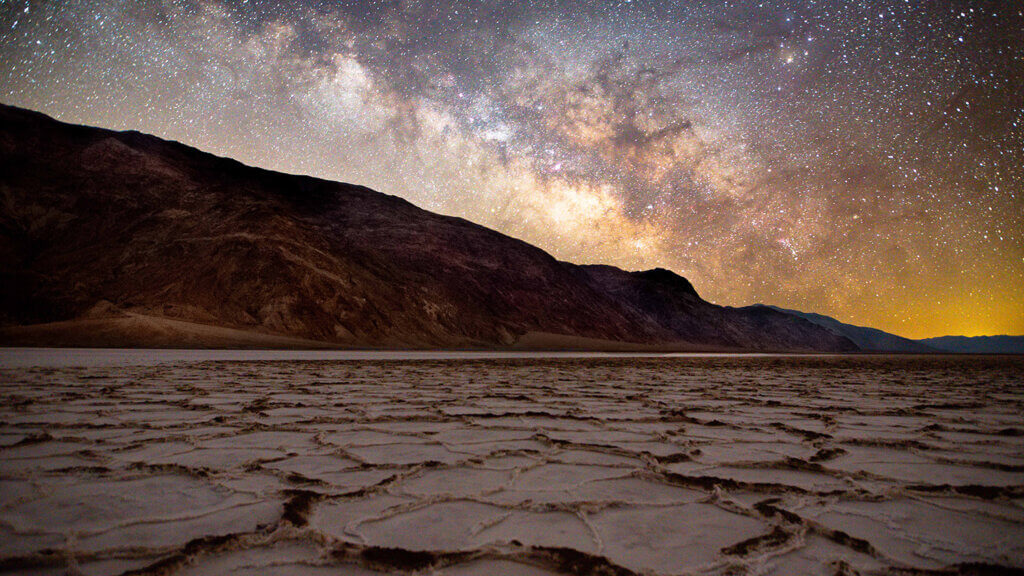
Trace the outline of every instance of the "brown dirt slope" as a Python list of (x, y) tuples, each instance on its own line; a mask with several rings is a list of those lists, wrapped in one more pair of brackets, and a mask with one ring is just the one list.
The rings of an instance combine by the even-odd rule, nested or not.
[[(651, 273), (634, 273), (613, 282), (596, 277), (592, 269), (561, 262), (534, 246), (461, 219), (426, 212), (403, 200), (358, 186), (266, 171), (137, 132), (116, 132), (61, 123), (37, 113), (4, 106), (0, 108), (0, 313), (0, 340), (15, 344), (27, 332), (13, 327), (76, 320), (76, 325), (99, 318), (160, 318), (213, 327), (348, 346), (399, 347), (506, 347), (530, 332), (631, 343), (726, 346), (753, 349), (854, 350), (852, 343), (810, 323), (781, 313), (766, 317), (711, 305), (692, 293), (650, 290)], [(106, 340), (118, 341), (108, 332), (124, 322), (105, 322)], [(652, 281), (685, 279), (656, 272)], [(660, 304), (651, 308), (648, 296), (657, 292)], [(59, 342), (57, 332), (35, 331)]]

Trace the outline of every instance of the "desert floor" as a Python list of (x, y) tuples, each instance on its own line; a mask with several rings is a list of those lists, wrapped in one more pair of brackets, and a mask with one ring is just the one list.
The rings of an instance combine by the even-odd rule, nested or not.
[(17, 351), (7, 350), (0, 364), (0, 572), (31, 574), (373, 574), (392, 571), (454, 575), (615, 574), (983, 574), (1024, 567), (1024, 359), (969, 357), (686, 356), (662, 357), (424, 356), (345, 360), (291, 353), (251, 352), (213, 359), (181, 353), (62, 352), (48, 362), (14, 361)]

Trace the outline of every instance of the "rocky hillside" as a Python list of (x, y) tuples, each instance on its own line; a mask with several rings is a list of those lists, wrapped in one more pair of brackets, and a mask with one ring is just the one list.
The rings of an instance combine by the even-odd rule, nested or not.
[(595, 286), (630, 310), (668, 330), (678, 339), (687, 342), (696, 342), (726, 348), (786, 350), (831, 349), (847, 350), (844, 337), (808, 330), (807, 320), (760, 306), (751, 306), (739, 308), (717, 306), (701, 299), (689, 281), (667, 270), (660, 269), (638, 272), (627, 272), (611, 266), (585, 266)]
[(959, 353), (988, 354), (1024, 354), (1024, 336), (996, 335), (998, 336), (979, 336), (975, 337), (955, 336), (944, 336), (920, 340), (918, 341), (942, 352)]
[[(0, 106), (0, 323), (5, 343), (154, 345), (153, 332), (161, 333), (160, 345), (173, 344), (186, 322), (202, 327), (187, 344), (203, 345), (202, 331), (231, 329), (230, 343), (240, 332), (294, 339), (340, 346), (397, 347), (502, 347), (515, 345), (524, 335), (543, 334), (681, 349), (724, 348), (855, 351), (854, 343), (804, 320), (773, 311), (724, 308), (702, 301), (687, 280), (663, 270), (631, 273), (608, 267), (582, 267), (558, 261), (538, 248), (467, 221), (426, 212), (401, 199), (357, 186), (257, 169), (152, 136), (63, 124), (38, 113)], [(141, 324), (149, 327), (135, 335), (123, 332)], [(161, 321), (174, 322), (174, 330), (161, 332)]]
[(800, 317), (825, 328), (836, 334), (846, 337), (855, 343), (862, 351), (871, 352), (894, 353), (932, 353), (940, 351), (928, 345), (922, 341), (917, 341), (898, 336), (878, 329), (853, 325), (841, 322), (831, 317), (819, 314), (786, 309), (773, 306), (764, 306), (780, 312)]

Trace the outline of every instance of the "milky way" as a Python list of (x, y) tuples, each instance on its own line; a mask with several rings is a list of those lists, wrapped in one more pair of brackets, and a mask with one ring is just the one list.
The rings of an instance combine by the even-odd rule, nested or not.
[(149, 132), (262, 167), (364, 184), (435, 211), (464, 217), (536, 244), (561, 259), (639, 269), (662, 266), (687, 276), (708, 300), (733, 305), (761, 302), (823, 313), (913, 337), (945, 334), (1024, 333), (1024, 16), (1014, 2), (964, 3), (943, 1), (633, 2), (264, 2), (260, 1), (34, 2), (0, 1), (0, 99), (72, 122)]

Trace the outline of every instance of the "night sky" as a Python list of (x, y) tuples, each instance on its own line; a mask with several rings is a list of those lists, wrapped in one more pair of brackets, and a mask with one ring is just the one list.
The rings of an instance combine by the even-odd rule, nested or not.
[(639, 269), (665, 266), (689, 278), (704, 298), (723, 304), (767, 303), (819, 313), (913, 337), (959, 334), (1024, 333), (1024, 19), (1020, 2), (891, 1), (697, 2), (670, 1), (568, 2), (423, 1), (265, 2), (257, 0), (109, 2), (0, 0), (0, 101), (45, 112), (64, 121), (148, 132), (262, 167), (367, 185), (437, 212), (461, 216), (540, 246), (562, 260)]

